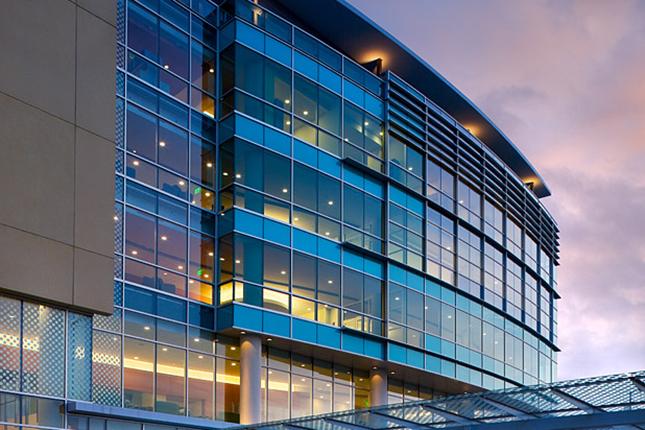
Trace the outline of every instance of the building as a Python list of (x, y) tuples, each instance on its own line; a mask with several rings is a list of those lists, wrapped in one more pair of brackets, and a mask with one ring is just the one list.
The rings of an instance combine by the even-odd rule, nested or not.
[(10, 60), (0, 69), (1, 190), (4, 202), (0, 208), (0, 421), (6, 428), (134, 428), (172, 425), (184, 428), (209, 428), (285, 419), (439, 397), (449, 394), (549, 383), (556, 379), (558, 229), (539, 199), (551, 194), (542, 178), (520, 151), (479, 109), (430, 66), (343, 0), (301, 1), (192, 0), (44, 1), (8, 0), (0, 17), (0, 46)]

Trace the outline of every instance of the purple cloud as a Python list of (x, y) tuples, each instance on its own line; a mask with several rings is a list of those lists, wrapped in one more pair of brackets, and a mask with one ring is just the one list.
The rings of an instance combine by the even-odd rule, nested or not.
[(561, 230), (561, 265), (559, 269), (559, 287), (563, 298), (559, 303), (559, 379), (565, 379), (628, 371), (645, 368), (645, 177), (642, 173), (645, 165), (645, 23), (645, 2), (622, 0), (609, 2), (581, 0), (519, 2), (466, 0), (442, 1), (408, 0), (402, 3), (383, 0), (351, 0), (353, 4), (423, 57), (483, 109), (531, 160), (550, 186), (553, 196), (543, 200), (558, 222)]

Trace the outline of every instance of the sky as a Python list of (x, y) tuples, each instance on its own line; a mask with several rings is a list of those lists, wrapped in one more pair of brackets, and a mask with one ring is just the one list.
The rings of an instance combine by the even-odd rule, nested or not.
[(559, 291), (563, 297), (559, 302), (559, 380), (645, 369), (645, 0), (598, 0), (348, 0), (357, 8), (423, 58), (479, 106), (523, 152), (542, 175), (553, 195), (542, 200), (559, 224), (561, 239), (560, 266), (558, 270)]

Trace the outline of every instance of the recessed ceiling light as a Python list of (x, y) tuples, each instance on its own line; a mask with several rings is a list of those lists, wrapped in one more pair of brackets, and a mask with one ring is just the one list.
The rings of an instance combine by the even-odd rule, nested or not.
[(159, 144), (160, 147), (165, 147), (166, 145), (167, 144), (163, 141), (160, 141)]

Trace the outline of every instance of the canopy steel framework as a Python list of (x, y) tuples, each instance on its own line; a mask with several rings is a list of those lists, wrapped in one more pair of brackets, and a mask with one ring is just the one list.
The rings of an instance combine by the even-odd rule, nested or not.
[(645, 430), (645, 371), (560, 382), (549, 384), (450, 396), (442, 398), (319, 415), (261, 424), (237, 427), (237, 429), (285, 430), (392, 430), (396, 429), (427, 430), (436, 428), (462, 430), (545, 430), (568, 429), (598, 429)]

